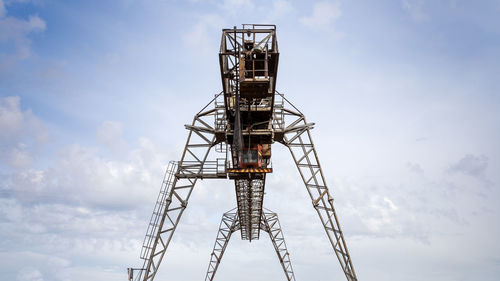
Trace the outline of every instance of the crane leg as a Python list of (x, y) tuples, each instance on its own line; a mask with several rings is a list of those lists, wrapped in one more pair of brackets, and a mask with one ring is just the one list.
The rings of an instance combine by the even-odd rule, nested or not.
[(287, 119), (286, 123), (290, 125), (283, 128), (283, 138), (279, 141), (289, 148), (293, 159), (312, 201), (313, 206), (317, 212), (330, 242), (348, 281), (357, 281), (357, 279), (349, 252), (334, 208), (333, 199), (328, 189), (323, 172), (320, 165), (318, 155), (311, 137), (310, 131), (313, 127), (314, 123), (307, 123), (305, 117), (300, 111), (281, 95), (290, 108), (281, 107), (281, 110), (278, 106), (274, 115), (280, 115), (283, 120)]
[(178, 163), (172, 162), (169, 165), (154, 209), (143, 245), (141, 253), (141, 257), (144, 261), (143, 266), (140, 270), (140, 274), (134, 280), (152, 281), (155, 277), (175, 231), (188, 202), (194, 187), (200, 175), (203, 175), (203, 170), (209, 154), (211, 150), (215, 145), (215, 133), (214, 128), (209, 125), (213, 120), (216, 111), (213, 109), (206, 109), (213, 103), (214, 99), (194, 117), (192, 124), (185, 126), (189, 131), (186, 143), (181, 159)]
[(267, 232), (268, 232), (283, 269), (287, 279), (287, 281), (295, 281), (295, 278), (288, 250), (287, 249), (284, 237), (279, 220), (277, 214), (269, 210), (265, 209), (262, 215), (262, 221), (263, 225), (261, 228)]
[(206, 275), (205, 281), (212, 281), (214, 278), (217, 270), (229, 241), (232, 234), (240, 228), (239, 224), (238, 215), (236, 208), (235, 208), (223, 214), (218, 233), (211, 256)]

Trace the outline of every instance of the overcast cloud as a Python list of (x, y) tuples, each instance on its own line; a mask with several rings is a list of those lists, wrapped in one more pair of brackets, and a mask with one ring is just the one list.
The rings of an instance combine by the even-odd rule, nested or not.
[[(180, 157), (187, 133), (183, 126), (221, 89), (217, 52), (222, 29), (245, 23), (277, 23), (280, 57), (278, 87), (316, 126), (312, 132), (359, 279), (379, 281), (397, 280), (496, 281), (500, 273), (500, 247), (496, 241), (500, 234), (500, 112), (498, 73), (500, 69), (500, 4), (496, 1), (290, 1), (286, 0), (164, 1), (0, 1), (0, 261), (1, 280), (35, 281), (82, 280), (126, 280), (126, 268), (139, 266), (140, 247), (167, 163)], [(265, 206), (279, 214), (297, 279), (312, 281), (343, 280), (343, 275), (288, 152), (278, 144), (273, 145), (273, 173), (267, 180)], [(199, 181), (161, 268), (158, 280), (177, 281), (203, 279), (222, 213), (235, 207), (234, 186), (228, 181)], [(249, 243), (233, 235), (216, 280), (285, 280), (269, 238)]]

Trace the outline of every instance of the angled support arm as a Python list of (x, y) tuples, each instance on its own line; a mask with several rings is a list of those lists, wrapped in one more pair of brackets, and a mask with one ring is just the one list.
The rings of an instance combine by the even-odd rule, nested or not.
[(159, 269), (160, 265), (169, 245), (190, 197), (198, 178), (189, 176), (188, 173), (201, 173), (210, 152), (215, 143), (215, 137), (213, 128), (209, 125), (210, 119), (214, 117), (215, 111), (212, 109), (207, 109), (220, 94), (219, 94), (195, 116), (191, 125), (186, 126), (189, 132), (185, 147), (180, 161), (178, 163), (172, 162), (167, 170), (148, 228), (141, 252), (141, 258), (145, 260), (139, 275), (134, 280), (150, 281), (154, 279)]
[[(323, 226), (344, 273), (348, 281), (357, 281), (352, 261), (334, 208), (333, 199), (328, 189), (315, 147), (311, 137), (311, 131), (313, 124), (307, 123), (305, 117), (300, 111), (281, 95), (287, 106), (276, 106), (275, 116), (280, 116), (281, 123), (274, 126), (281, 129), (283, 136), (280, 142), (288, 147), (302, 179), (310, 196), (313, 206), (317, 212)], [(289, 125), (285, 126), (285, 120)]]
[(214, 246), (213, 252), (212, 252), (205, 279), (205, 281), (211, 281), (214, 279), (215, 275), (230, 239), (232, 234), (239, 229), (238, 216), (238, 212), (235, 208), (223, 214), (218, 233)]
[(269, 235), (279, 259), (280, 262), (285, 274), (287, 281), (295, 281), (294, 273), (285, 241), (284, 237), (279, 220), (277, 214), (267, 209), (265, 209), (262, 215), (262, 230), (266, 231)]

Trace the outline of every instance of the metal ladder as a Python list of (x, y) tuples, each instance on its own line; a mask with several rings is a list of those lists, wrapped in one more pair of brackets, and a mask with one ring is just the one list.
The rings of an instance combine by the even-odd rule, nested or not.
[(140, 257), (145, 260), (149, 259), (151, 250), (153, 248), (154, 240), (155, 240), (161, 218), (164, 212), (165, 206), (167, 205), (166, 198), (167, 198), (172, 186), (175, 179), (175, 174), (177, 171), (178, 164), (174, 161), (170, 161), (168, 165), (160, 191), (158, 195), (157, 199), (148, 227), (146, 234), (144, 239)]

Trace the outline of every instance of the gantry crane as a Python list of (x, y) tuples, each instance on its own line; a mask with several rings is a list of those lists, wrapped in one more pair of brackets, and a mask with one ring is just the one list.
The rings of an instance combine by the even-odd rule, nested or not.
[(250, 241), (259, 239), (261, 230), (269, 234), (288, 281), (296, 280), (277, 214), (263, 207), (263, 199), (267, 173), (273, 173), (271, 165), (271, 145), (276, 142), (285, 145), (289, 150), (335, 253), (348, 281), (358, 281), (355, 272), (324, 176), (311, 135), (314, 124), (306, 122), (305, 116), (276, 89), (279, 56), (275, 25), (243, 24), (241, 28), (223, 29), (219, 56), (222, 91), (195, 116), (191, 125), (185, 125), (189, 133), (180, 161), (169, 163), (146, 234), (141, 252), (143, 267), (134, 269), (129, 268), (129, 280), (150, 281), (154, 279), (198, 179), (229, 179), (234, 181), (237, 201), (237, 206), (223, 215), (205, 279), (209, 281), (213, 279), (232, 234), (239, 230), (242, 239)]

